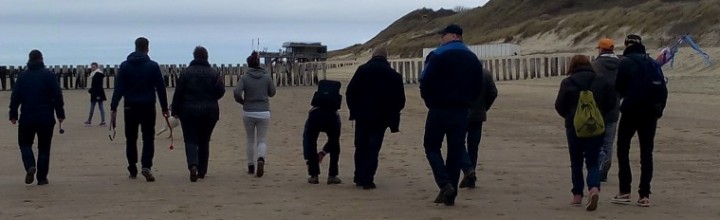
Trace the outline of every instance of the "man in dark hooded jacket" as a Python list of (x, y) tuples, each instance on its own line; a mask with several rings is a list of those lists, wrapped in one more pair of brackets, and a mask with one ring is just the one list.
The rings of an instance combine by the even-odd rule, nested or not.
[[(626, 48), (619, 65), (615, 87), (622, 99), (620, 110), (622, 114), (619, 122), (617, 152), (619, 171), (619, 194), (613, 198), (612, 203), (631, 203), (630, 196), (632, 177), (629, 159), (629, 151), (632, 138), (637, 131), (640, 145), (641, 173), (639, 188), (639, 198), (637, 205), (645, 207), (649, 207), (650, 184), (653, 172), (653, 159), (652, 154), (654, 147), (654, 140), (658, 119), (661, 118), (667, 101), (667, 92), (664, 82), (657, 82), (651, 79), (659, 77), (648, 74), (661, 74), (658, 69), (652, 69), (648, 67), (657, 68), (655, 61), (648, 56), (640, 36), (634, 34), (626, 36), (625, 43)], [(654, 88), (647, 85), (663, 86), (664, 91), (648, 94), (648, 88)]]
[(487, 69), (483, 67), (483, 80), (480, 94), (472, 104), (469, 117), (470, 118), (467, 129), (467, 147), (469, 163), (465, 162), (463, 170), (465, 175), (460, 183), (459, 188), (475, 188), (477, 178), (476, 173), (476, 167), (478, 160), (479, 145), (481, 140), (482, 134), (483, 124), (487, 119), (487, 112), (492, 106), (498, 94), (498, 91), (494, 81), (492, 73)]
[[(604, 119), (605, 121), (605, 134), (602, 146), (599, 155), (600, 178), (601, 182), (606, 182), (608, 173), (611, 166), (612, 160), (613, 144), (616, 134), (617, 128), (617, 124), (619, 117), (619, 98), (616, 94), (617, 100), (615, 107), (608, 113)], [(611, 92), (615, 92), (614, 88), (617, 75), (617, 71), (620, 60), (617, 55), (614, 54), (614, 40), (607, 38), (603, 38), (598, 43), (597, 49), (599, 50), (599, 55), (592, 64), (594, 71), (608, 80), (609, 84), (613, 88)]]
[[(9, 118), (12, 124), (17, 124), (19, 119), (18, 134), (18, 140), (26, 173), (25, 184), (31, 184), (34, 180), (37, 171), (37, 185), (45, 185), (49, 183), (47, 178), (49, 167), (50, 150), (53, 131), (55, 123), (55, 116), (61, 124), (65, 118), (64, 105), (61, 89), (55, 77), (55, 74), (45, 68), (41, 51), (36, 50), (32, 50), (29, 55), (28, 67), (26, 71), (19, 75), (11, 94)], [(32, 148), (36, 134), (38, 138), (38, 157), (36, 162)], [(18, 108), (20, 108), (20, 114), (18, 114)]]
[(142, 174), (148, 182), (153, 182), (155, 179), (151, 172), (152, 162), (154, 155), (154, 142), (156, 114), (155, 103), (156, 105), (156, 92), (159, 99), (163, 117), (168, 117), (168, 105), (164, 81), (158, 64), (150, 59), (148, 55), (149, 49), (149, 42), (145, 37), (136, 38), (135, 45), (135, 51), (128, 56), (126, 61), (121, 64), (117, 74), (114, 91), (111, 104), (111, 126), (115, 127), (116, 123), (116, 115), (117, 109), (120, 99), (124, 98), (124, 113), (126, 144), (126, 154), (129, 165), (128, 170), (130, 174), (130, 178), (136, 178), (138, 170), (136, 166), (138, 154), (137, 149), (138, 127), (141, 127), (143, 143), (141, 163), (142, 167)]

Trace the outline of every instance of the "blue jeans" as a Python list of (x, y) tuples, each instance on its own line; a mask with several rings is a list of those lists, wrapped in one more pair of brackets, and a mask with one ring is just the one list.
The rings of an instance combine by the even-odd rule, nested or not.
[(374, 176), (376, 173), (378, 165), (378, 159), (385, 133), (387, 129), (387, 124), (379, 123), (370, 119), (356, 119), (355, 134), (355, 153), (354, 157), (355, 161), (354, 181), (360, 186), (374, 184)]
[(209, 153), (209, 143), (211, 139), (212, 133), (217, 122), (216, 117), (208, 114), (206, 117), (186, 117), (180, 116), (181, 128), (183, 133), (187, 163), (189, 168), (196, 166), (199, 174), (206, 174), (208, 169)]
[[(54, 127), (54, 123), (50, 124), (30, 124), (20, 123), (18, 126), (18, 141), (20, 149), (24, 167), (26, 171), (32, 167), (37, 167), (37, 180), (47, 180), (47, 177), (49, 170), (50, 150)], [(38, 153), (37, 164), (32, 147), (36, 134), (38, 138), (37, 147), (38, 145)]]
[[(469, 160), (468, 154), (465, 147), (465, 141), (468, 123), (469, 109), (459, 108), (457, 109), (430, 109), (427, 116), (424, 137), (424, 146), (427, 159), (432, 169), (436, 184), (440, 188), (447, 184), (452, 184), (453, 187), (457, 189), (459, 180), (461, 169), (465, 162)], [(444, 162), (441, 150), (443, 141), (447, 135), (447, 156)]]
[(599, 168), (601, 172), (601, 179), (606, 179), (609, 171), (611, 167), (612, 161), (613, 146), (617, 129), (618, 122), (605, 122), (605, 133), (602, 146), (599, 153)]
[(87, 122), (91, 122), (93, 116), (96, 103), (97, 103), (101, 118), (101, 122), (104, 123), (105, 121), (105, 112), (103, 104), (103, 101), (91, 101), (88, 119)]
[(479, 145), (481, 140), (483, 122), (469, 122), (467, 129), (467, 148), (468, 160), (463, 162), (463, 171), (467, 174), (470, 172), (475, 170), (478, 162)]
[(598, 155), (604, 138), (603, 134), (597, 137), (587, 138), (577, 138), (574, 128), (571, 127), (566, 129), (567, 139), (569, 147), (569, 151), (571, 164), (571, 176), (573, 186), (571, 192), (575, 195), (583, 195), (583, 189), (585, 184), (583, 176), (583, 159), (586, 165), (587, 173), (586, 181), (588, 189), (591, 189), (595, 187), (600, 188), (600, 185)]

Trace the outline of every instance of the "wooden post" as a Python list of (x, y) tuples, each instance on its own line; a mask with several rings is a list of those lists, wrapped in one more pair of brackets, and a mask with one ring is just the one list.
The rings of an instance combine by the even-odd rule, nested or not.
[(520, 67), (520, 59), (516, 58), (512, 60), (514, 60), (514, 67), (517, 81), (518, 80), (520, 79), (520, 72), (521, 74)]
[(327, 63), (323, 62), (322, 65), (322, 69), (323, 79), (326, 80), (327, 80)]
[(422, 73), (424, 66), (423, 61), (419, 61), (415, 64), (417, 65), (417, 69), (418, 71), (416, 73), (413, 77), (413, 83), (419, 83), (419, 78)]
[(494, 63), (493, 65), (497, 71), (496, 72), (496, 81), (500, 81), (500, 73), (501, 69), (502, 69), (500, 65), (500, 61), (496, 59), (495, 61), (494, 59)]
[(522, 62), (521, 67), (522, 65), (523, 73), (523, 77), (524, 79), (528, 79), (529, 78), (528, 69), (528, 65), (527, 67), (528, 61), (527, 63), (527, 58), (521, 58)]

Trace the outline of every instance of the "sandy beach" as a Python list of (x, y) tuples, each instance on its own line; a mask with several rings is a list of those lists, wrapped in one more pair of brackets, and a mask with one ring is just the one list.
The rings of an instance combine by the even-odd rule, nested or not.
[[(655, 150), (655, 171), (652, 186), (652, 208), (611, 204), (610, 199), (617, 191), (617, 166), (615, 158), (608, 183), (603, 184), (599, 209), (594, 213), (570, 205), (570, 164), (562, 120), (555, 112), (553, 106), (561, 77), (497, 83), (499, 96), (486, 122), (480, 149), (478, 189), (461, 189), (455, 207), (432, 204), (437, 192), (422, 146), (423, 127), (427, 110), (419, 96), (418, 85), (406, 85), (407, 102), (399, 134), (386, 134), (376, 178), (377, 190), (362, 190), (352, 185), (353, 157), (353, 126), (345, 106), (340, 111), (342, 122), (340, 177), (345, 183), (338, 185), (326, 185), (327, 164), (322, 164), (321, 185), (308, 185), (305, 163), (301, 155), (302, 132), (314, 87), (282, 87), (271, 101), (272, 115), (265, 177), (259, 178), (245, 174), (245, 138), (240, 105), (234, 102), (230, 87), (221, 102), (221, 119), (213, 135), (208, 177), (195, 183), (189, 182), (181, 131), (176, 131), (175, 150), (168, 150), (169, 139), (157, 137), (154, 172), (157, 182), (127, 179), (123, 123), (119, 123), (117, 140), (111, 143), (107, 137), (107, 127), (100, 127), (97, 112), (93, 127), (85, 127), (82, 123), (87, 118), (88, 94), (83, 90), (64, 91), (67, 115), (64, 135), (54, 133), (48, 186), (24, 185), (24, 174), (17, 144), (17, 127), (4, 120), (0, 128), (0, 219), (434, 219), (720, 219), (720, 146), (720, 91), (717, 87), (717, 74), (677, 74), (671, 77), (669, 104), (664, 116), (659, 122)], [(633, 200), (637, 199), (636, 189), (639, 178), (639, 148), (635, 137), (631, 151), (634, 175)], [(327, 77), (343, 81), (343, 91), (355, 67), (331, 70)], [(0, 93), (0, 104), (6, 109), (0, 114), (6, 120), (10, 91)], [(164, 124), (158, 116), (156, 130)], [(167, 89), (170, 98), (174, 89)], [(118, 121), (124, 120), (121, 112)]]

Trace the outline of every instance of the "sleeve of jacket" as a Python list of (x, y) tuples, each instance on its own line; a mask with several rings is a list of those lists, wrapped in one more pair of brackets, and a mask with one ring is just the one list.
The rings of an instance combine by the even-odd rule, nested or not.
[(629, 88), (630, 84), (630, 79), (632, 72), (632, 62), (627, 59), (632, 59), (630, 58), (623, 58), (620, 62), (618, 67), (616, 80), (615, 85), (615, 89), (620, 97), (624, 97), (626, 94)]
[(221, 99), (224, 95), (226, 91), (224, 84), (223, 79), (221, 74), (217, 73), (217, 80), (214, 86), (215, 94), (216, 99)]
[(184, 78), (185, 74), (180, 74), (180, 76), (177, 80), (176, 85), (177, 85), (174, 93), (172, 99), (171, 106), (170, 104), (171, 112), (172, 116), (176, 116), (180, 115), (182, 110), (181, 110), (183, 106), (183, 101), (182, 97), (184, 96), (185, 90), (185, 80)]
[(425, 66), (419, 77), (421, 98), (427, 101), (435, 91), (435, 84), (438, 82), (434, 82), (433, 78), (435, 77), (437, 70), (439, 60), (437, 56), (432, 51), (427, 57), (425, 61)]
[(402, 76), (398, 73), (393, 71), (395, 75), (393, 77), (393, 89), (392, 93), (395, 97), (393, 102), (396, 106), (395, 105), (394, 111), (399, 113), (402, 109), (404, 109), (406, 102), (406, 98), (404, 90), (404, 84), (402, 78)]
[(247, 75), (243, 75), (238, 81), (236, 86), (233, 92), (234, 98), (237, 103), (243, 104), (244, 100), (243, 101), (244, 83), (244, 79), (246, 76)]
[(123, 64), (121, 64), (121, 65), (117, 72), (115, 76), (114, 88), (110, 106), (112, 112), (118, 111), (117, 110), (117, 108), (119, 104), (119, 102), (124, 95), (125, 89), (125, 84), (124, 75), (123, 73), (125, 68)]
[(617, 106), (617, 93), (611, 84), (607, 83), (606, 86), (606, 90), (605, 94), (606, 94), (604, 102), (605, 102), (606, 108), (605, 114), (607, 114), (613, 111)]
[(485, 69), (483, 70), (486, 71), (484, 75), (484, 83), (486, 86), (487, 91), (485, 99), (485, 103), (486, 111), (490, 111), (489, 110), (492, 106), (498, 95), (498, 91), (491, 72), (489, 70)]
[(568, 115), (569, 107), (568, 108), (567, 93), (568, 80), (566, 77), (561, 83), (555, 103), (555, 107), (556, 111), (560, 116), (564, 118)]
[(264, 75), (266, 76), (268, 85), (268, 96), (270, 97), (274, 97), (276, 94), (276, 88), (274, 83), (272, 79), (269, 74)]
[(18, 108), (22, 103), (22, 98), (21, 100), (24, 81), (24, 77), (21, 75), (17, 80), (14, 85), (11, 95), (9, 110), (9, 119), (12, 120), (18, 120), (19, 116)]
[(153, 68), (154, 68), (153, 72), (154, 72), (155, 87), (161, 107), (162, 111), (168, 111), (168, 102), (166, 88), (162, 73), (159, 67), (160, 66), (155, 63), (154, 62)]
[(360, 93), (360, 85), (358, 85), (359, 81), (361, 81), (361, 77), (363, 66), (360, 66), (356, 71), (350, 81), (347, 87), (345, 97), (346, 95), (346, 103), (350, 113), (349, 120), (354, 120), (355, 118), (354, 111), (356, 111), (357, 101), (357, 97)]
[(48, 72), (47, 78), (46, 78), (52, 87), (52, 95), (53, 99), (52, 100), (53, 108), (55, 112), (57, 118), (62, 119), (66, 119), (64, 107), (64, 102), (61, 88), (55, 77), (55, 75), (50, 72)]

